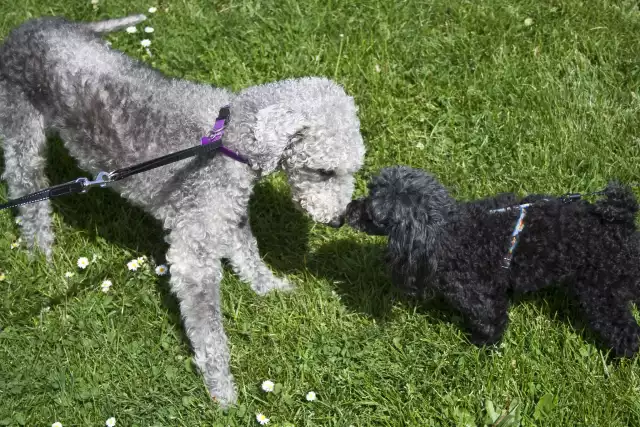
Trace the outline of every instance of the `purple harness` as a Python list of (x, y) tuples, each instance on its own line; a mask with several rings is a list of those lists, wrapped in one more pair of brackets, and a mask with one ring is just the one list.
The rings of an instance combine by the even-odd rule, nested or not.
[[(201, 138), (201, 145), (204, 146), (221, 140), (224, 132), (225, 127), (228, 122), (230, 117), (229, 112), (229, 106), (224, 106), (221, 110), (212, 130), (205, 136)], [(250, 165), (250, 160), (236, 152), (233, 151), (221, 144), (219, 144), (218, 151), (222, 154), (239, 162)]]

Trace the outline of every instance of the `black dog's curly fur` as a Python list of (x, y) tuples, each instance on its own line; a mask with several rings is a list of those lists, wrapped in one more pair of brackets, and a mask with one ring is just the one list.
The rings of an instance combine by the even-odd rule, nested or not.
[[(394, 282), (410, 294), (418, 296), (439, 295), (462, 314), (470, 330), (472, 342), (480, 345), (498, 342), (507, 327), (509, 294), (530, 292), (554, 285), (564, 286), (577, 303), (588, 324), (612, 350), (613, 355), (631, 357), (638, 351), (640, 329), (631, 312), (631, 303), (640, 302), (640, 237), (634, 221), (639, 206), (630, 188), (614, 183), (608, 185), (602, 198), (594, 203), (581, 200), (567, 202), (551, 196), (533, 195), (519, 200), (514, 194), (504, 193), (492, 198), (469, 202), (456, 202), (436, 179), (424, 171), (402, 166), (383, 169), (369, 184), (370, 193), (367, 197), (353, 201), (347, 209), (347, 223), (354, 228), (371, 234), (388, 236), (388, 258)], [(496, 213), (490, 210), (532, 202), (538, 202), (528, 209), (520, 239), (509, 268), (505, 268), (503, 262), (510, 245), (510, 238), (519, 216), (519, 208)]]

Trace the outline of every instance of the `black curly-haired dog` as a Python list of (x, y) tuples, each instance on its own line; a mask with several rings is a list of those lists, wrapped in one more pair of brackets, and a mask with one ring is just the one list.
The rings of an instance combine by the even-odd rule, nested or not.
[(414, 296), (439, 295), (462, 314), (471, 332), (471, 341), (479, 345), (496, 343), (504, 333), (508, 320), (509, 295), (529, 292), (556, 285), (566, 287), (590, 326), (613, 351), (613, 355), (631, 357), (638, 351), (640, 328), (632, 315), (631, 303), (640, 302), (640, 237), (634, 220), (639, 207), (631, 188), (615, 183), (609, 184), (595, 203), (535, 194), (519, 200), (514, 194), (504, 193), (492, 198), (469, 202), (456, 202), (437, 179), (424, 171), (402, 166), (385, 168), (369, 183), (369, 196), (354, 201), (348, 206), (346, 222), (355, 229), (374, 235), (388, 235), (388, 258), (394, 283)]

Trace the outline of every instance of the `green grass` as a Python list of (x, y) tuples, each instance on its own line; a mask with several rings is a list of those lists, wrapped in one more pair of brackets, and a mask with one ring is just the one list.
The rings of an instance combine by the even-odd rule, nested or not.
[[(574, 319), (570, 302), (560, 295), (524, 300), (511, 308), (509, 329), (500, 347), (482, 350), (467, 343), (454, 314), (397, 300), (381, 261), (382, 243), (346, 230), (336, 231), (314, 224), (293, 209), (281, 177), (277, 176), (257, 187), (251, 222), (268, 265), (297, 284), (296, 292), (258, 297), (229, 273), (223, 283), (224, 314), (241, 405), (224, 413), (212, 403), (193, 365), (167, 281), (148, 270), (131, 273), (125, 267), (130, 258), (145, 255), (161, 263), (164, 249), (160, 225), (107, 190), (55, 201), (56, 251), (53, 266), (9, 248), (18, 231), (8, 212), (0, 213), (0, 268), (7, 276), (0, 284), (0, 425), (47, 426), (59, 419), (66, 426), (100, 426), (113, 415), (121, 426), (253, 426), (259, 410), (272, 419), (270, 425), (323, 426), (484, 425), (508, 410), (525, 426), (640, 426), (640, 370), (637, 359), (616, 364), (600, 352)], [(460, 198), (473, 198), (503, 191), (559, 193), (599, 189), (611, 178), (640, 182), (640, 63), (640, 13), (636, 2), (595, 0), (393, 1), (277, 0), (162, 1), (147, 25), (154, 26), (150, 59), (137, 44), (145, 35), (120, 33), (109, 36), (114, 46), (143, 59), (167, 74), (237, 89), (278, 79), (314, 74), (334, 78), (356, 97), (368, 150), (366, 165), (358, 177), (358, 194), (364, 190), (367, 178), (382, 166), (403, 163), (433, 171)], [(0, 37), (29, 17), (56, 14), (83, 21), (146, 11), (153, 2), (102, 0), (94, 11), (89, 1), (0, 1)], [(51, 143), (50, 181), (62, 182), (81, 174), (57, 141)], [(279, 394), (262, 393), (260, 383), (267, 378), (278, 383)], [(85, 272), (74, 267), (79, 256), (98, 257)], [(101, 281), (108, 278), (115, 284), (107, 295), (99, 291)], [(309, 389), (318, 393), (317, 402), (304, 401)], [(65, 271), (77, 272), (71, 280), (63, 278)]]

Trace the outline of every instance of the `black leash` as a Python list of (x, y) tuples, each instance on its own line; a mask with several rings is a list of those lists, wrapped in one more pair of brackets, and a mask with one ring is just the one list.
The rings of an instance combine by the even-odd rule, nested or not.
[[(588, 193), (571, 193), (563, 195), (558, 197), (562, 202), (568, 203), (574, 201), (580, 200), (586, 197), (593, 196), (598, 196), (603, 195), (607, 192), (604, 190), (599, 190), (601, 191), (597, 191)], [(630, 188), (634, 188), (636, 187), (632, 187)]]
[[(602, 190), (585, 193), (569, 193), (559, 196), (548, 198), (541, 199), (537, 201), (494, 209), (489, 212), (496, 213), (508, 211), (517, 209), (526, 208), (536, 205), (543, 202), (547, 202), (553, 199), (562, 201), (564, 203), (569, 203), (580, 200), (584, 199), (586, 197), (597, 196), (601, 196), (606, 194), (606, 190)], [(640, 189), (640, 185), (629, 185), (628, 187), (632, 189)]]
[(62, 184), (57, 185), (10, 201), (0, 206), (0, 210), (7, 209), (23, 205), (72, 194), (85, 193), (93, 186), (105, 187), (109, 184), (132, 176), (141, 173), (182, 160), (215, 151), (219, 151), (235, 160), (250, 165), (250, 160), (230, 150), (222, 145), (222, 138), (225, 127), (230, 118), (229, 106), (224, 106), (220, 111), (213, 128), (208, 135), (201, 139), (201, 145), (186, 149), (134, 165), (109, 172), (100, 172), (93, 181), (84, 177)]

